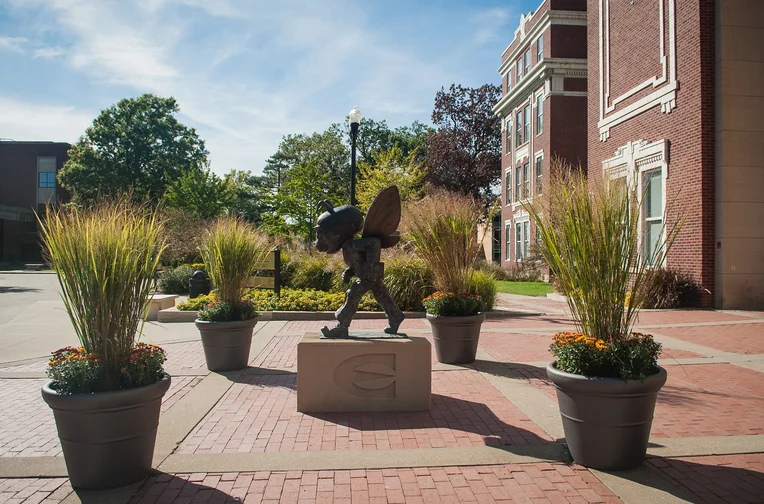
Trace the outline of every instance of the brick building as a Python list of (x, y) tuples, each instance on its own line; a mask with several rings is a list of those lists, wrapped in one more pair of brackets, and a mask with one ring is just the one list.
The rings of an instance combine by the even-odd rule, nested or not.
[(686, 221), (665, 265), (690, 272), (704, 289), (703, 305), (729, 309), (764, 309), (764, 86), (764, 0), (588, 0), (588, 179), (624, 179), (648, 195), (649, 203), (643, 210), (643, 243), (647, 247), (662, 243), (659, 231), (664, 221), (670, 226), (683, 215)]
[(499, 72), (502, 77), (502, 98), (492, 109), (502, 120), (503, 170), (501, 200), (501, 257), (503, 266), (510, 268), (528, 257), (536, 240), (535, 227), (520, 203), (525, 200), (531, 201), (543, 194), (544, 181), (549, 180), (550, 159), (555, 156), (585, 167), (587, 163), (587, 45), (586, 33), (587, 27), (586, 0), (544, 0), (536, 12), (521, 16), (520, 23), (512, 41), (503, 54)]
[(67, 199), (68, 195), (58, 184), (56, 175), (67, 159), (68, 143), (0, 141), (0, 261), (6, 262), (25, 261), (39, 261), (41, 257), (35, 216), (33, 212), (43, 210), (45, 205)]

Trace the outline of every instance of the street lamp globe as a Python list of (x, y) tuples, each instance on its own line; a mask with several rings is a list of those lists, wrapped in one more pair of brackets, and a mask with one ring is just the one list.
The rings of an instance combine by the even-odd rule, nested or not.
[(356, 107), (354, 107), (349, 113), (349, 120), (351, 124), (359, 124), (361, 119), (361, 114), (360, 110)]

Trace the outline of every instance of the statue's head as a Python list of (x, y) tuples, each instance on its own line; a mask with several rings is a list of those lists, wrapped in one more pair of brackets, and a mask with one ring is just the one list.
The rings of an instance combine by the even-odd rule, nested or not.
[(319, 205), (327, 210), (318, 217), (315, 228), (316, 234), (316, 241), (314, 244), (317, 250), (331, 254), (336, 253), (346, 241), (350, 239), (357, 233), (361, 231), (363, 224), (363, 217), (360, 211), (356, 207), (349, 205), (345, 205), (334, 208), (329, 201), (323, 200)]

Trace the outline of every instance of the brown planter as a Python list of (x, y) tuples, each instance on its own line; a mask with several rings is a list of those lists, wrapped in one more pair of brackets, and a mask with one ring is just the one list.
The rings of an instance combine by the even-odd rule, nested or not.
[(89, 489), (113, 488), (133, 483), (147, 476), (151, 469), (162, 398), (168, 389), (171, 381), (170, 375), (166, 375), (163, 379), (152, 385), (124, 390), (87, 394), (59, 394), (50, 387), (50, 382), (42, 387), (42, 397), (53, 411), (71, 485), (76, 488)]
[(574, 460), (585, 467), (603, 470), (625, 470), (638, 468), (644, 463), (653, 417), (657, 394), (667, 380), (667, 373), (663, 368), (643, 381), (588, 377), (559, 371), (554, 362), (547, 365), (547, 375), (556, 387), (559, 406), (568, 447)]
[(442, 363), (453, 364), (467, 364), (475, 362), (481, 327), (485, 317), (484, 312), (473, 316), (459, 317), (441, 317), (428, 314), (426, 316), (431, 324), (437, 360)]
[(257, 323), (257, 319), (228, 322), (213, 322), (201, 321), (197, 319), (195, 323), (200, 332), (204, 350), (207, 366), (210, 371), (232, 371), (246, 368), (248, 364), (253, 330)]

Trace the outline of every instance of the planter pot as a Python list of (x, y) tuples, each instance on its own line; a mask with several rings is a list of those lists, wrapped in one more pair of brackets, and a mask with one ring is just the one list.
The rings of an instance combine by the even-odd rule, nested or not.
[(547, 367), (547, 375), (556, 387), (563, 427), (569, 450), (574, 460), (583, 466), (603, 470), (625, 470), (637, 468), (643, 465), (649, 438), (657, 394), (667, 380), (666, 370), (660, 367), (658, 373), (648, 376), (644, 381), (609, 378), (593, 378), (559, 371), (552, 362)]
[(484, 312), (473, 316), (459, 317), (438, 317), (428, 314), (426, 316), (430, 323), (432, 328), (435, 349), (438, 362), (450, 364), (468, 364), (475, 361), (481, 326), (485, 318)]
[(91, 489), (113, 488), (136, 482), (148, 475), (151, 469), (162, 398), (168, 389), (171, 381), (170, 375), (166, 375), (163, 379), (151, 385), (131, 389), (87, 394), (59, 394), (47, 384), (42, 387), (42, 396), (53, 412), (71, 484), (74, 488)]
[(207, 366), (210, 371), (231, 371), (247, 368), (253, 331), (258, 319), (252, 319), (243, 321), (223, 322), (213, 322), (201, 321), (197, 319), (195, 323), (200, 332), (204, 350)]

